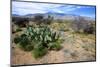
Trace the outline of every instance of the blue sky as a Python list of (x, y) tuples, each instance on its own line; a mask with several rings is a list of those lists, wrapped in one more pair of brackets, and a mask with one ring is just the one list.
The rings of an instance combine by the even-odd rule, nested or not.
[(58, 4), (53, 4), (43, 3), (39, 3), (25, 2), (17, 2), (13, 1), (12, 4), (12, 14), (25, 15), (29, 14), (42, 13), (49, 13), (47, 12), (55, 13), (70, 14), (78, 15), (83, 16), (95, 18), (95, 7), (93, 6), (87, 6), (73, 5)]

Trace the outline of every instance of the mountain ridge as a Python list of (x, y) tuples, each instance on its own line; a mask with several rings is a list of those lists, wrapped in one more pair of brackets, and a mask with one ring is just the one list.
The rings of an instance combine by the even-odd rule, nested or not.
[(61, 19), (68, 20), (72, 20), (76, 18), (82, 17), (86, 19), (87, 20), (91, 20), (95, 21), (95, 18), (94, 18), (83, 16), (73, 14), (69, 14), (57, 13), (48, 12), (46, 13), (40, 13), (32, 14), (20, 15), (16, 14), (12, 14), (12, 16), (19, 17), (25, 17), (32, 18), (37, 15), (41, 15), (46, 17), (46, 16), (50, 15), (51, 16), (55, 19)]

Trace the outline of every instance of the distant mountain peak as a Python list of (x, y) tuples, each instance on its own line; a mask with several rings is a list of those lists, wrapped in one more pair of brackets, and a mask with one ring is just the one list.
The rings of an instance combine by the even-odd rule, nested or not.
[(12, 16), (20, 16), (17, 14), (12, 14)]

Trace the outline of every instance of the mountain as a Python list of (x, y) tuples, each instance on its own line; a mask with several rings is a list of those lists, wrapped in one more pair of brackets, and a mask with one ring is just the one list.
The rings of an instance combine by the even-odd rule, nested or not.
[(58, 15), (63, 16), (67, 14), (61, 13), (52, 12), (48, 12), (44, 14), (53, 15)]
[(20, 16), (17, 14), (12, 14), (12, 16)]
[(81, 16), (72, 14), (66, 14), (53, 12), (49, 12), (45, 13), (39, 13), (33, 14), (21, 15), (13, 14), (12, 16), (20, 17), (33, 18), (35, 17), (33, 16), (40, 15), (41, 15), (45, 17), (48, 17), (48, 15), (52, 16), (55, 20), (59, 19), (66, 20), (72, 20), (79, 19), (81, 17), (85, 19), (86, 20), (91, 20), (95, 21), (95, 19), (90, 17)]
[(81, 16), (78, 15), (70, 14), (56, 13), (53, 13), (49, 12), (45, 14), (47, 15), (51, 15), (54, 19), (58, 19), (69, 20), (73, 20)]

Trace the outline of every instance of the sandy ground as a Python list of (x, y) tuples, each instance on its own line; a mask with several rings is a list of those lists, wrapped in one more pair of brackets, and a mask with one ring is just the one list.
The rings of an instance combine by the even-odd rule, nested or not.
[(36, 59), (32, 56), (31, 52), (26, 52), (17, 47), (16, 47), (14, 43), (12, 45), (12, 52), (11, 63), (15, 65), (19, 65), (22, 64), (20, 65), (27, 64), (37, 64), (50, 63), (54, 63), (69, 62), (84, 61), (91, 61), (96, 60), (95, 57), (95, 39), (89, 38), (87, 37), (89, 36), (84, 36), (84, 37), (80, 35), (74, 34), (76, 35), (73, 35), (69, 33), (64, 32), (63, 34), (63, 38), (66, 40), (60, 45), (62, 45), (62, 49), (58, 51), (48, 51), (48, 53), (44, 56), (42, 58)]

